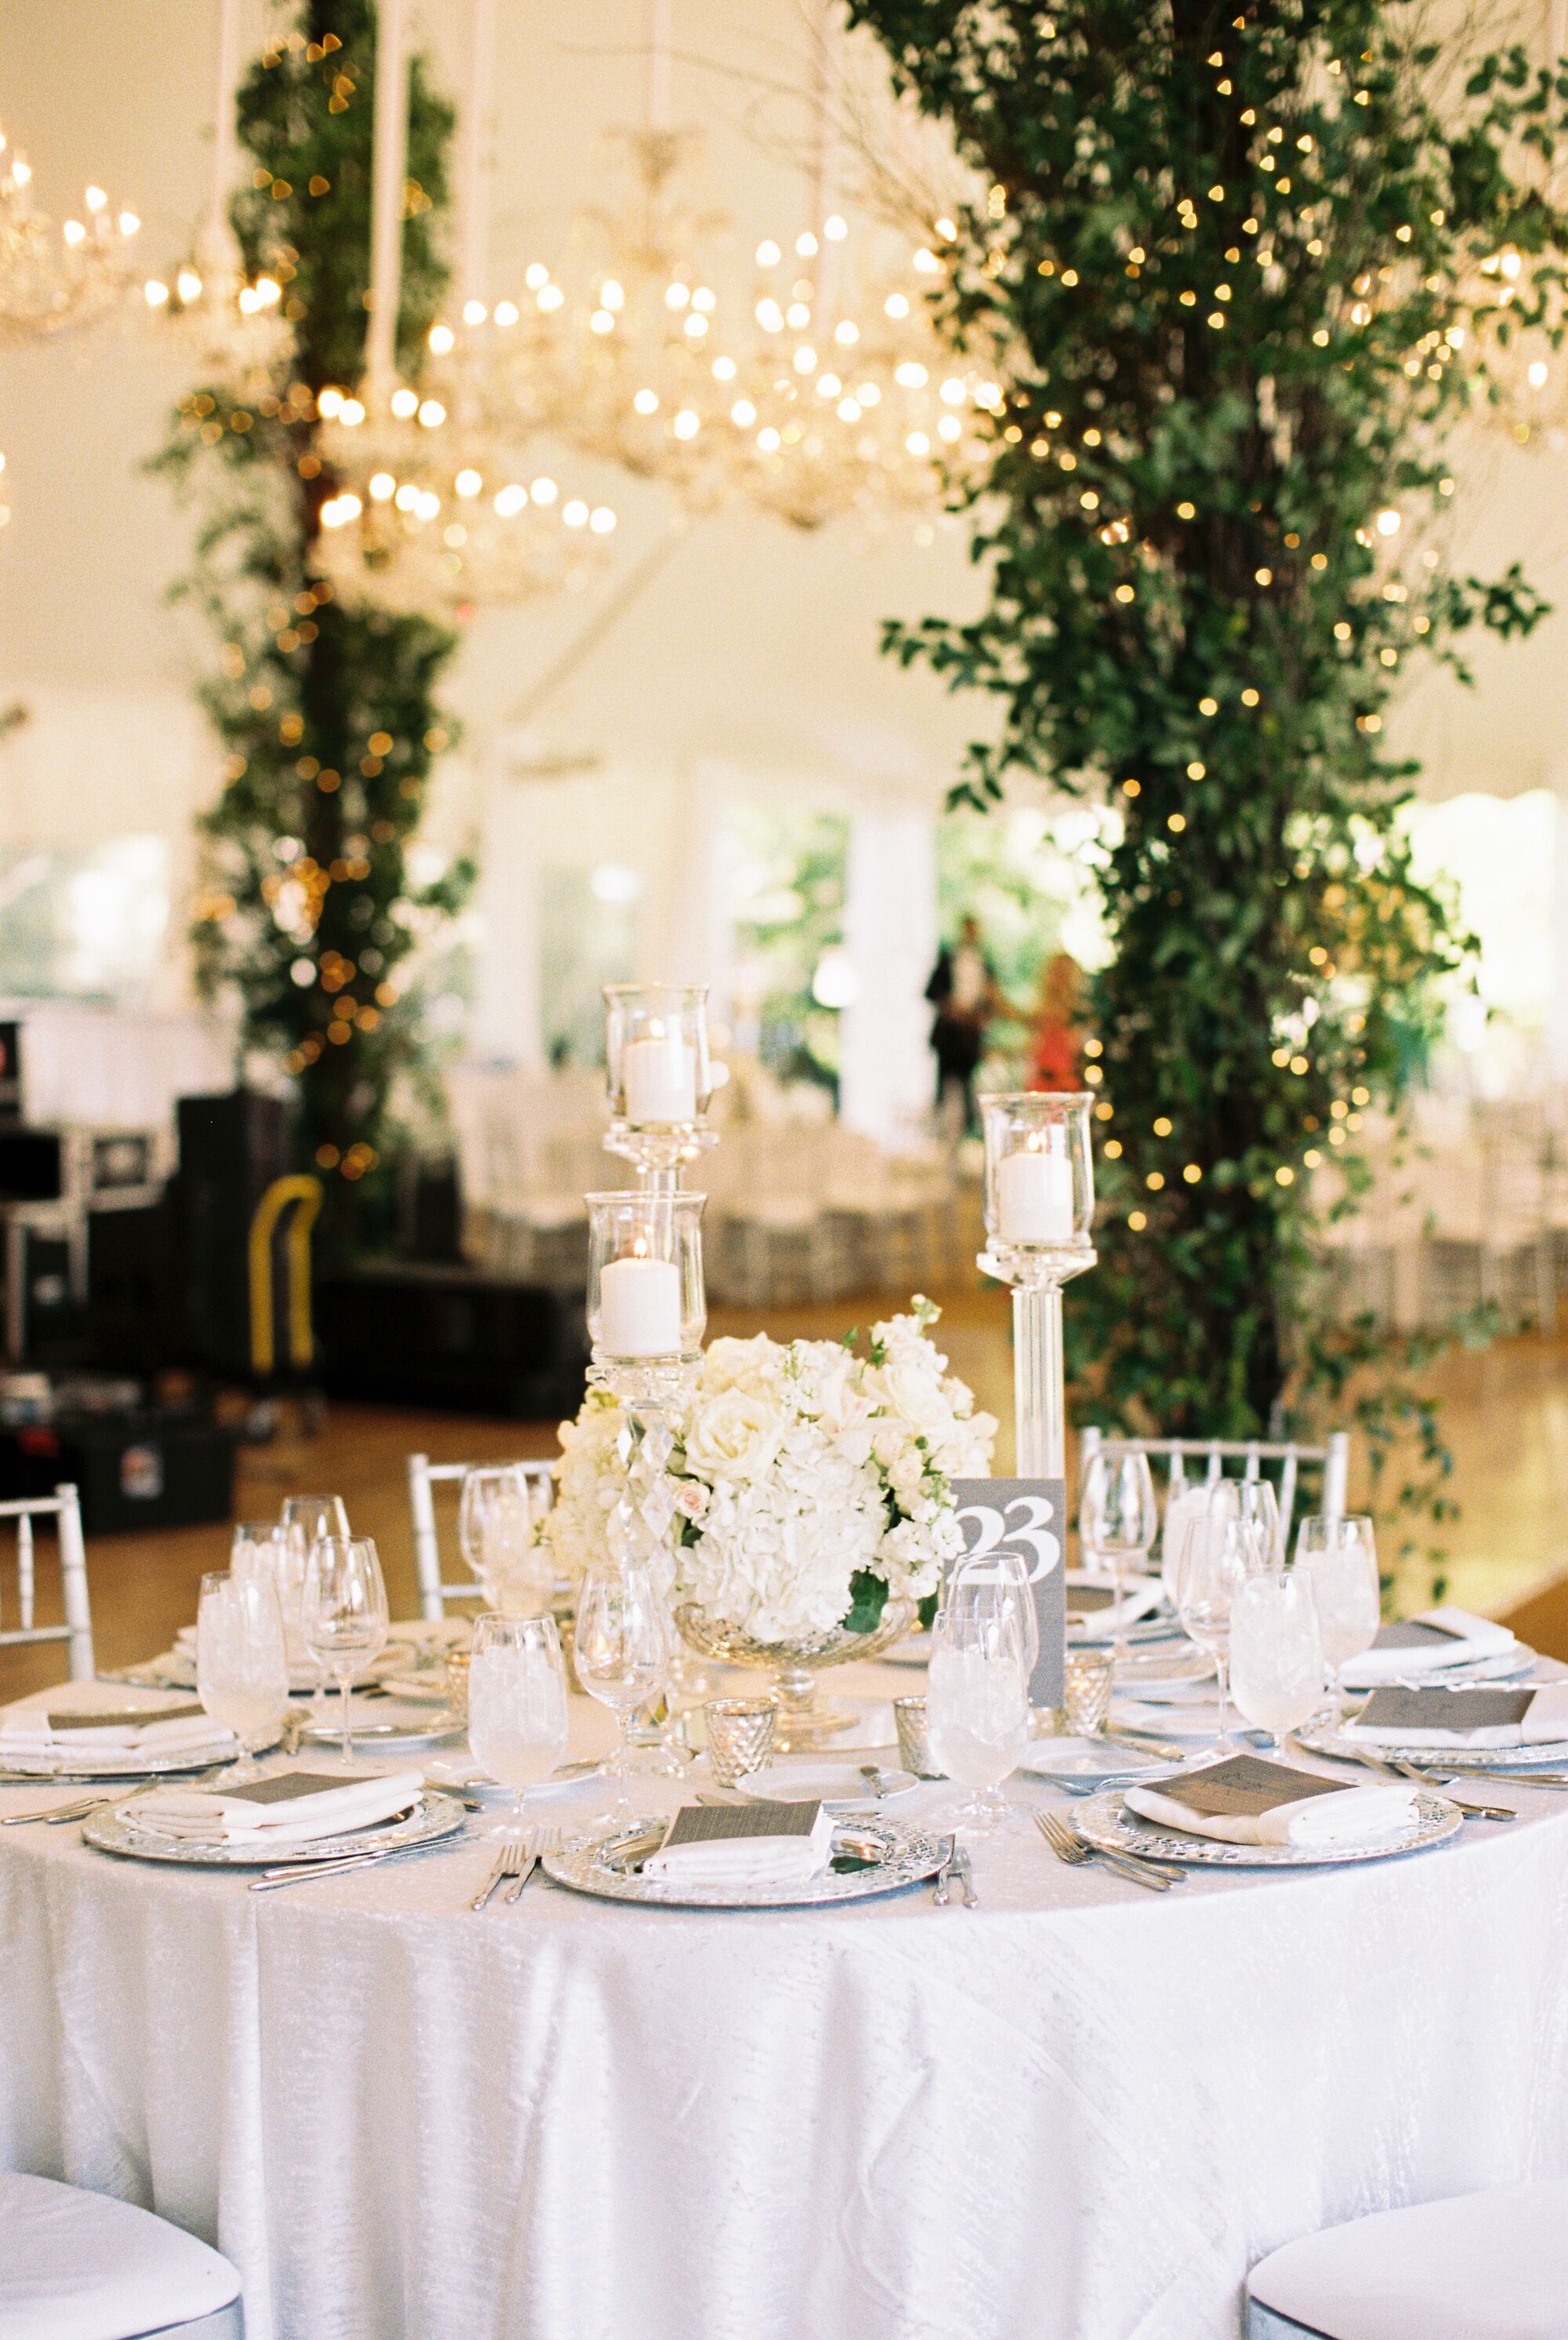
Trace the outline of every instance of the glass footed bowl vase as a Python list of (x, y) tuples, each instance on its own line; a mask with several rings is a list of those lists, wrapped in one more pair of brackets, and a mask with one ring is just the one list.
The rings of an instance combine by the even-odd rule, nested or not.
[(693, 1602), (677, 1601), (673, 1620), (683, 1640), (698, 1653), (719, 1663), (770, 1670), (775, 1677), (769, 1687), (779, 1704), (779, 1721), (774, 1744), (781, 1751), (815, 1746), (854, 1724), (857, 1710), (820, 1699), (814, 1678), (819, 1670), (874, 1657), (903, 1639), (915, 1624), (918, 1604), (911, 1597), (889, 1596), (875, 1627), (857, 1632), (843, 1623), (823, 1631), (779, 1641), (759, 1641)]

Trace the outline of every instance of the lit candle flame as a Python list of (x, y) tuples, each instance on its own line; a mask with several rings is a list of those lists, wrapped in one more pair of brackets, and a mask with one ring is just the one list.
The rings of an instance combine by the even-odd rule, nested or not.
[(632, 1245), (631, 1256), (638, 1258), (646, 1258), (649, 1254), (649, 1245), (646, 1238), (639, 1234), (635, 1239)]

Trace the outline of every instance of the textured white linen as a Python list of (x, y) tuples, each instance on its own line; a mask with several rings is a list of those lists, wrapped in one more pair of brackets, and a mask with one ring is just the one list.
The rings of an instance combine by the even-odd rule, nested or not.
[(1412, 1647), (1371, 1648), (1345, 1663), (1339, 1675), (1345, 1689), (1362, 1690), (1395, 1681), (1414, 1680), (1485, 1657), (1495, 1656), (1516, 1646), (1516, 1638), (1508, 1627), (1454, 1607), (1444, 1606), (1418, 1614), (1408, 1622), (1439, 1628), (1446, 1639)]
[[(937, 1911), (928, 1890), (855, 1909), (741, 1916), (610, 1907), (532, 1883), (515, 1907), (466, 1911), (494, 1855), (481, 1839), (387, 1868), (253, 1897), (240, 1877), (148, 1868), (93, 1854), (72, 1829), (8, 1829), (0, 1839), (0, 2160), (124, 2193), (213, 2240), (242, 2270), (250, 2340), (1236, 2340), (1246, 2269), (1290, 2237), (1376, 2209), (1529, 2176), (1568, 2176), (1568, 1807), (1547, 1791), (1513, 1791), (1527, 1817), (1413, 1859), (1305, 1874), (1207, 1873), (1165, 1897), (1053, 1859), (1033, 1829), (974, 1854), (981, 1909)], [(600, 1752), (609, 1726), (574, 1700), (575, 1752)], [(854, 1669), (848, 1687), (887, 1695), (899, 1677)], [(1016, 1782), (1020, 1800), (1072, 1810), (1047, 1789)]]

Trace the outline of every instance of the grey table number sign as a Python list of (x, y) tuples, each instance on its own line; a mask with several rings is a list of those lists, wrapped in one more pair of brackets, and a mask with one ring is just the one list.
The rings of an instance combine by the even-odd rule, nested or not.
[(1018, 1556), (1026, 1565), (1035, 1601), (1039, 1634), (1039, 1655), (1030, 1681), (1030, 1702), (1036, 1707), (1058, 1707), (1062, 1704), (1066, 1631), (1065, 1481), (994, 1478), (953, 1481), (950, 1496), (966, 1539), (965, 1559), (979, 1559), (1005, 1552)]

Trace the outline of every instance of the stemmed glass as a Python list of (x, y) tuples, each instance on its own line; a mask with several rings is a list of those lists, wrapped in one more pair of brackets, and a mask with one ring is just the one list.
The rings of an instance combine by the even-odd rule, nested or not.
[(1253, 1522), (1260, 1531), (1267, 1565), (1283, 1569), (1285, 1564), (1284, 1535), (1276, 1492), (1272, 1482), (1261, 1476), (1255, 1479), (1239, 1481), (1236, 1490), (1241, 1516)]
[(629, 1790), (629, 1738), (632, 1716), (662, 1689), (670, 1666), (671, 1650), (666, 1606), (645, 1563), (601, 1564), (590, 1568), (581, 1583), (577, 1609), (574, 1641), (575, 1669), (584, 1691), (615, 1713), (618, 1727), (617, 1771), (620, 1793), (602, 1817), (616, 1823), (637, 1816)]
[(1141, 1572), (1158, 1532), (1158, 1512), (1147, 1455), (1138, 1451), (1111, 1458), (1102, 1451), (1092, 1454), (1084, 1473), (1079, 1512), (1080, 1544), (1085, 1553), (1102, 1565), (1108, 1562), (1113, 1577), (1116, 1602), (1112, 1663), (1125, 1662), (1128, 1654), (1123, 1605), (1125, 1570), (1130, 1557)]
[(1234, 1590), (1230, 1613), (1229, 1656), (1231, 1688), (1238, 1710), (1249, 1722), (1269, 1733), (1268, 1753), (1282, 1755), (1281, 1734), (1306, 1720), (1321, 1706), (1325, 1678), (1325, 1655), (1312, 1583), (1303, 1571), (1265, 1566), (1245, 1575)]
[(1027, 1743), (1029, 1722), (1027, 1637), (1016, 1586), (1008, 1573), (987, 1561), (970, 1561), (955, 1570), (934, 1624), (927, 1694), (927, 1729), (933, 1757), (944, 1774), (971, 1792), (952, 1817), (965, 1832), (993, 1833), (1008, 1823), (999, 1785), (1018, 1766)]
[(524, 1802), (526, 1788), (547, 1778), (564, 1757), (568, 1742), (568, 1690), (563, 1659), (553, 1617), (514, 1617), (485, 1613), (475, 1620), (469, 1679), (469, 1730), (471, 1750), (490, 1776), (514, 1790), (514, 1804), (505, 1821), (493, 1833), (513, 1838), (524, 1835)]
[(1367, 1515), (1313, 1515), (1304, 1517), (1297, 1533), (1296, 1567), (1312, 1583), (1321, 1628), (1325, 1659), (1334, 1677), (1335, 1701), (1342, 1713), (1346, 1702), (1341, 1676), (1345, 1665), (1374, 1645), (1381, 1617), (1381, 1585), (1372, 1520)]
[(459, 1543), (465, 1561), (494, 1611), (507, 1614), (530, 1614), (549, 1607), (547, 1585), (536, 1556), (533, 1513), (527, 1482), (517, 1466), (481, 1466), (464, 1472), (459, 1504)]
[(1186, 1539), (1178, 1564), (1176, 1595), (1179, 1620), (1188, 1637), (1215, 1659), (1218, 1683), (1219, 1716), (1217, 1740), (1222, 1746), (1228, 1739), (1228, 1661), (1231, 1611), (1235, 1591), (1245, 1577), (1265, 1564), (1265, 1532), (1255, 1519), (1211, 1517), (1194, 1523)]
[(345, 1763), (352, 1763), (351, 1685), (353, 1676), (380, 1653), (388, 1637), (389, 1604), (375, 1544), (371, 1539), (324, 1534), (311, 1550), (304, 1586), (302, 1621), (305, 1646), (321, 1667), (336, 1681), (340, 1693), (342, 1753)]
[(349, 1537), (350, 1529), (344, 1503), (338, 1495), (302, 1494), (284, 1499), (279, 1520), (288, 1542), (288, 1557), (279, 1595), (284, 1609), (285, 1626), (302, 1655), (315, 1667), (314, 1709), (318, 1720), (324, 1713), (327, 1675), (305, 1647), (303, 1630), (303, 1607), (305, 1579), (311, 1553), (316, 1542), (325, 1536)]
[(198, 1696), (208, 1713), (236, 1734), (242, 1755), (226, 1775), (232, 1780), (249, 1780), (260, 1776), (254, 1751), (276, 1736), (288, 1704), (288, 1674), (283, 1619), (273, 1585), (262, 1572), (255, 1571), (211, 1572), (202, 1578), (198, 1610), (196, 1669)]

